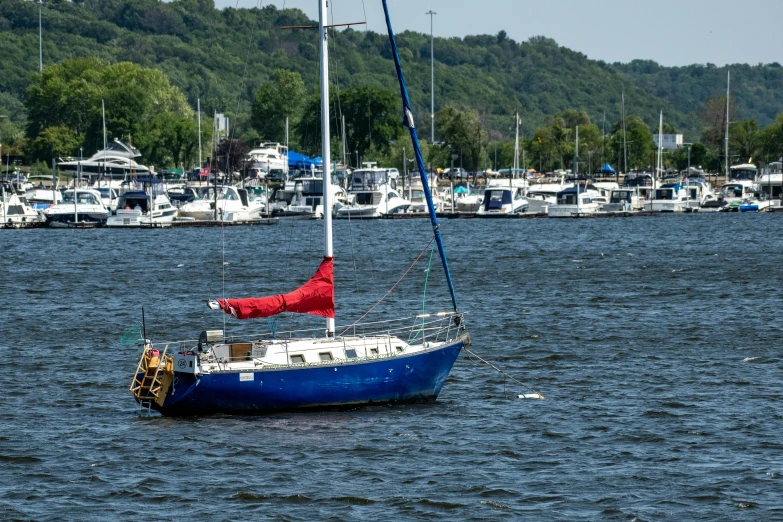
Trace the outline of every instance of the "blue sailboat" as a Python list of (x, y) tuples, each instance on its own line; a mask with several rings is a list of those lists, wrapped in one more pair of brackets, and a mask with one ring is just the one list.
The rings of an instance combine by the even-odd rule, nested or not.
[[(382, 0), (403, 103), (403, 124), (409, 129), (437, 247), (447, 280), (453, 311), (335, 328), (331, 215), (324, 214), (324, 259), (314, 276), (304, 285), (290, 293), (252, 299), (223, 299), (210, 302), (210, 307), (221, 310), (239, 319), (270, 317), (283, 312), (311, 314), (325, 318), (325, 331), (323, 337), (302, 337), (303, 332), (279, 332), (267, 338), (250, 339), (225, 336), (221, 330), (203, 331), (198, 341), (180, 342), (174, 350), (146, 341), (129, 390), (139, 404), (165, 415), (197, 415), (217, 413), (252, 413), (345, 407), (358, 405), (418, 402), (436, 400), (459, 353), (470, 341), (462, 314), (458, 309), (452, 281), (420, 149), (387, 5)], [(323, 168), (325, 180), (330, 178), (329, 113), (326, 0), (319, 0), (319, 16)], [(331, 208), (328, 187), (324, 184), (324, 208)]]

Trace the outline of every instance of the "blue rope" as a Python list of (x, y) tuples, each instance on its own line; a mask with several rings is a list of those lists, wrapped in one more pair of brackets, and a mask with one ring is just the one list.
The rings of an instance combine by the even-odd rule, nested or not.
[(416, 160), (431, 220), (433, 231), (445, 273), (454, 310), (457, 311), (457, 303), (453, 284), (442, 239), (429, 185), (413, 117), (406, 85), (400, 62), (398, 51), (387, 4), (387, 0), (382, 0), (389, 37), (400, 87), (403, 105), (403, 125), (409, 129)]

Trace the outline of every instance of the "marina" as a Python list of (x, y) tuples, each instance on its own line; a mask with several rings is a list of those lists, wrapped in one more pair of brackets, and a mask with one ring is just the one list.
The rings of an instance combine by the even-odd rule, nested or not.
[[(6, 60), (0, 79), (0, 294), (6, 303), (0, 323), (0, 515), (9, 520), (169, 519), (174, 520), (773, 520), (780, 518), (781, 376), (783, 257), (783, 113), (780, 64), (753, 61), (769, 58), (777, 4), (739, 10), (678, 7), (676, 16), (697, 31), (673, 31), (670, 13), (634, 6), (561, 9), (544, 6), (533, 17), (538, 37), (496, 13), (524, 15), (518, 4), (417, 6), (383, 0), (345, 9), (340, 0), (308, 0), (303, 5), (121, 0), (103, 4), (9, 0), (0, 17)], [(630, 20), (643, 21), (623, 46), (604, 38), (581, 39), (575, 52), (547, 36), (566, 28), (570, 39), (586, 27), (626, 27)], [(725, 24), (759, 26), (752, 39), (729, 39), (731, 50), (710, 44), (697, 30)], [(430, 35), (416, 32), (426, 8)]]

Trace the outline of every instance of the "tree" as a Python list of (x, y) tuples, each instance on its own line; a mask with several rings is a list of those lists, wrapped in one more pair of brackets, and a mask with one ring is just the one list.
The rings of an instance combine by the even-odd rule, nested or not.
[(82, 139), (75, 134), (73, 130), (66, 126), (52, 126), (43, 129), (37, 137), (29, 142), (28, 149), (28, 154), (32, 156), (40, 159), (48, 163), (53, 158), (75, 155), (82, 144)]
[[(709, 98), (705, 101), (700, 112), (700, 117), (705, 126), (702, 132), (702, 142), (717, 153), (716, 157), (719, 158), (725, 156), (724, 149), (726, 126), (726, 95), (717, 95)], [(729, 121), (735, 121), (737, 112), (735, 102), (732, 97), (729, 102)], [(712, 166), (719, 170), (720, 165), (717, 164)]]
[(304, 83), (299, 73), (278, 69), (273, 74), (273, 79), (261, 85), (255, 92), (251, 108), (251, 125), (266, 139), (275, 140), (283, 142), (285, 137), (285, 122), (288, 117), (291, 128), (297, 124), (307, 95)]
[(447, 107), (436, 113), (436, 129), (443, 143), (442, 147), (450, 150), (449, 155), (459, 155), (461, 164), (467, 170), (473, 172), (481, 170), (483, 163), (483, 149), (486, 138), (486, 131), (483, 130), (478, 113), (473, 110), (460, 110), (453, 107)]
[(213, 168), (231, 175), (235, 173), (244, 171), (247, 162), (246, 157), (250, 149), (245, 143), (239, 140), (224, 140), (218, 146), (215, 159), (213, 162)]
[(773, 161), (778, 158), (783, 157), (783, 114), (779, 114), (776, 118), (774, 122), (764, 129), (760, 134), (760, 141), (762, 145), (762, 152), (767, 162)]
[(628, 155), (627, 161), (629, 170), (650, 167), (654, 165), (652, 154), (654, 150), (654, 142), (652, 133), (649, 128), (639, 116), (634, 115), (626, 118), (625, 133), (625, 140), (621, 121), (616, 122), (613, 128), (613, 132), (608, 141), (608, 145), (611, 152), (611, 158), (620, 158), (620, 164), (618, 170), (625, 168), (624, 150), (626, 142)]
[(762, 142), (758, 123), (754, 120), (747, 119), (736, 123), (730, 128), (730, 151), (739, 154), (739, 161), (744, 162), (752, 161), (752, 158), (756, 157), (761, 154), (762, 148)]
[[(399, 136), (403, 128), (401, 123), (402, 119), (398, 97), (394, 92), (372, 87), (359, 87), (341, 91), (339, 106), (345, 119), (348, 149), (349, 153), (354, 154), (358, 151), (360, 157), (364, 159), (367, 153), (372, 152), (381, 155), (387, 154), (391, 143)], [(309, 98), (296, 129), (300, 144), (308, 154), (320, 155), (321, 147), (321, 122), (320, 93), (316, 93)], [(333, 136), (339, 136), (341, 132), (340, 112), (332, 109), (330, 127)], [(330, 99), (336, 100), (336, 94), (330, 87)], [(337, 140), (332, 139), (333, 146)]]
[[(66, 127), (82, 141), (86, 153), (90, 153), (103, 147), (103, 132), (101, 108), (101, 100), (105, 102), (108, 137), (132, 138), (133, 144), (146, 154), (158, 146), (152, 137), (151, 122), (161, 114), (168, 113), (180, 118), (193, 118), (193, 112), (181, 91), (171, 85), (167, 76), (159, 70), (145, 68), (133, 63), (125, 62), (109, 65), (95, 58), (76, 58), (44, 69), (43, 74), (35, 76), (26, 91), (25, 106), (27, 110), (27, 136), (33, 140), (45, 129), (51, 127)], [(42, 150), (35, 145), (30, 151)], [(33, 156), (38, 159), (48, 160), (44, 157)]]

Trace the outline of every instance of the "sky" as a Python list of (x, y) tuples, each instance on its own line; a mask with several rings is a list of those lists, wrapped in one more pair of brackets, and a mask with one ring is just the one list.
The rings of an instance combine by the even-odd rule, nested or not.
[[(628, 62), (634, 59), (649, 59), (667, 66), (711, 63), (719, 66), (737, 63), (783, 63), (783, 0), (481, 0), (389, 0), (392, 21), (395, 31), (409, 30), (430, 33), (430, 17), (424, 13), (434, 10), (434, 34), (441, 37), (461, 37), (472, 34), (495, 34), (504, 29), (517, 43), (539, 34), (554, 39), (561, 45), (582, 53), (592, 59), (610, 62)], [(381, 0), (331, 0), (335, 23), (357, 22), (367, 20), (369, 29), (378, 32), (385, 31)], [(214, 0), (216, 7), (251, 7), (270, 4), (301, 9), (313, 19), (317, 19), (318, 0)]]

